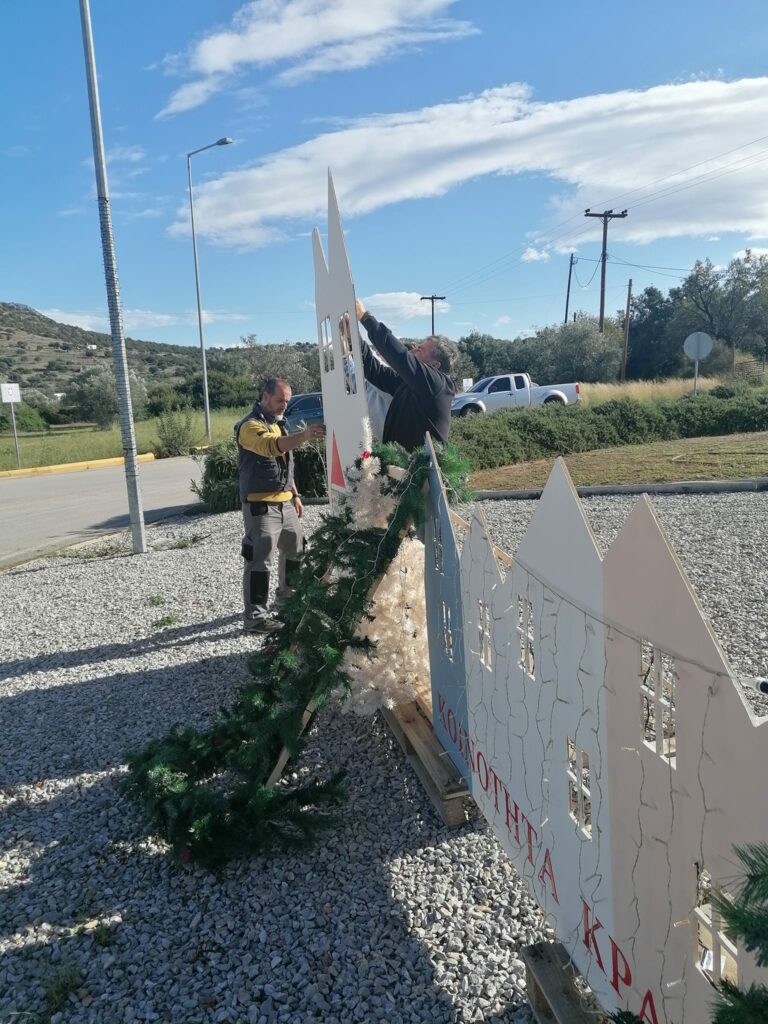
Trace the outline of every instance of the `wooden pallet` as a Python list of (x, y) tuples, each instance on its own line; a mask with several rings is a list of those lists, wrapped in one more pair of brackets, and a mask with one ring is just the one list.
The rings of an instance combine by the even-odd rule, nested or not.
[(414, 769), (444, 823), (453, 827), (463, 824), (466, 820), (465, 801), (471, 797), (466, 783), (436, 738), (431, 723), (414, 701), (391, 710), (382, 709), (383, 717)]
[(575, 983), (576, 972), (564, 947), (559, 943), (540, 942), (521, 949), (520, 954), (526, 966), (527, 995), (535, 1020), (540, 1024), (594, 1024), (596, 1014), (586, 1007)]

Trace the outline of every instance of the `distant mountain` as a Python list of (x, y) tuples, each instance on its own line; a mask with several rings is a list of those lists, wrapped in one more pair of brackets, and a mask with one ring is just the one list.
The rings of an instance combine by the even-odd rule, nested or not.
[[(22, 387), (36, 387), (48, 394), (65, 391), (67, 384), (80, 370), (102, 363), (112, 363), (111, 336), (59, 323), (25, 305), (14, 303), (0, 303), (0, 380), (19, 382)], [(177, 384), (194, 376), (200, 370), (200, 355), (197, 347), (170, 344), (126, 338), (128, 365), (150, 384), (162, 381)], [(218, 350), (210, 351), (209, 364), (232, 371), (242, 362), (241, 349)]]

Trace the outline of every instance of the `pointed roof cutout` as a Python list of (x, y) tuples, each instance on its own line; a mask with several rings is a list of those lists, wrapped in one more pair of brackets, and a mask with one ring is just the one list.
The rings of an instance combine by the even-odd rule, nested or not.
[(516, 561), (524, 568), (535, 567), (535, 574), (540, 581), (566, 596), (578, 596), (580, 605), (598, 617), (602, 615), (602, 578), (601, 553), (563, 459), (557, 458), (527, 529), (514, 556)]
[(332, 485), (346, 491), (346, 482), (339, 455), (335, 433), (334, 431), (332, 442), (332, 458), (331, 481)]
[(730, 673), (727, 660), (681, 564), (664, 531), (647, 496), (641, 495), (605, 557), (606, 610), (612, 622), (625, 627), (632, 635), (652, 638), (654, 643), (671, 654), (686, 651), (701, 665), (711, 671)]
[(328, 264), (334, 274), (338, 274), (343, 270), (352, 282), (351, 270), (349, 264), (344, 235), (334, 184), (330, 168), (328, 172)]

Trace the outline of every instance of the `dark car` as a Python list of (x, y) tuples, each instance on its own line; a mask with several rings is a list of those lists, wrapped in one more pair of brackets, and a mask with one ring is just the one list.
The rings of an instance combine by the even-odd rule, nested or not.
[(306, 426), (323, 421), (323, 404), (322, 393), (311, 393), (294, 395), (288, 403), (285, 414), (286, 425), (289, 432), (293, 432), (299, 429), (304, 429), (300, 426), (303, 422)]

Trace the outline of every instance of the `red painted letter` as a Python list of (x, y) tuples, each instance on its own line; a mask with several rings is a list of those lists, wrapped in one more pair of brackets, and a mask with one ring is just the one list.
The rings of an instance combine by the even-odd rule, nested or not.
[(457, 741), (457, 730), (455, 717), (452, 710), (449, 709), (447, 719), (449, 736), (454, 744), (455, 745)]
[(583, 910), (583, 927), (584, 931), (583, 942), (587, 950), (593, 950), (597, 963), (601, 970), (605, 973), (605, 969), (595, 936), (595, 932), (602, 927), (600, 920), (595, 918), (594, 924), (590, 925), (590, 909), (588, 904), (582, 898)]
[(533, 850), (533, 836), (538, 840), (538, 835), (528, 819), (523, 816), (526, 823), (527, 831), (528, 859), (531, 865), (534, 865)]
[(546, 876), (549, 880), (551, 885), (552, 893), (555, 902), (559, 904), (556, 885), (553, 872), (550, 851), (546, 847), (543, 865), (539, 873), (539, 879), (543, 884)]
[(505, 823), (508, 830), (510, 830), (510, 823), (514, 822), (514, 837), (516, 842), (520, 844), (519, 825), (520, 812), (517, 803), (512, 800), (512, 807), (510, 807), (510, 797), (506, 787), (504, 787), (505, 801)]
[[(612, 966), (612, 972), (611, 985), (620, 997), (620, 982), (626, 985), (631, 985), (631, 972), (628, 964), (623, 954), (612, 938), (610, 937)], [(619, 973), (619, 959), (620, 957), (622, 970)]]
[(498, 812), (499, 809), (498, 794), (499, 790), (500, 780), (493, 768), (490, 768), (490, 774), (493, 781), (494, 795), (494, 799), (495, 807)]
[[(482, 752), (478, 751), (477, 754), (477, 773), (483, 789), (487, 794), (489, 787), (489, 776), (487, 763)], [(481, 760), (482, 759), (483, 769), (481, 772)], [(484, 771), (484, 781), (483, 776), (482, 771)]]
[(442, 695), (438, 694), (438, 705), (439, 715), (440, 721), (444, 729), (447, 731), (447, 726), (445, 718), (445, 700)]
[(658, 1020), (653, 997), (652, 992), (648, 990), (643, 1000), (640, 1012), (640, 1019), (648, 1024), (658, 1024)]

